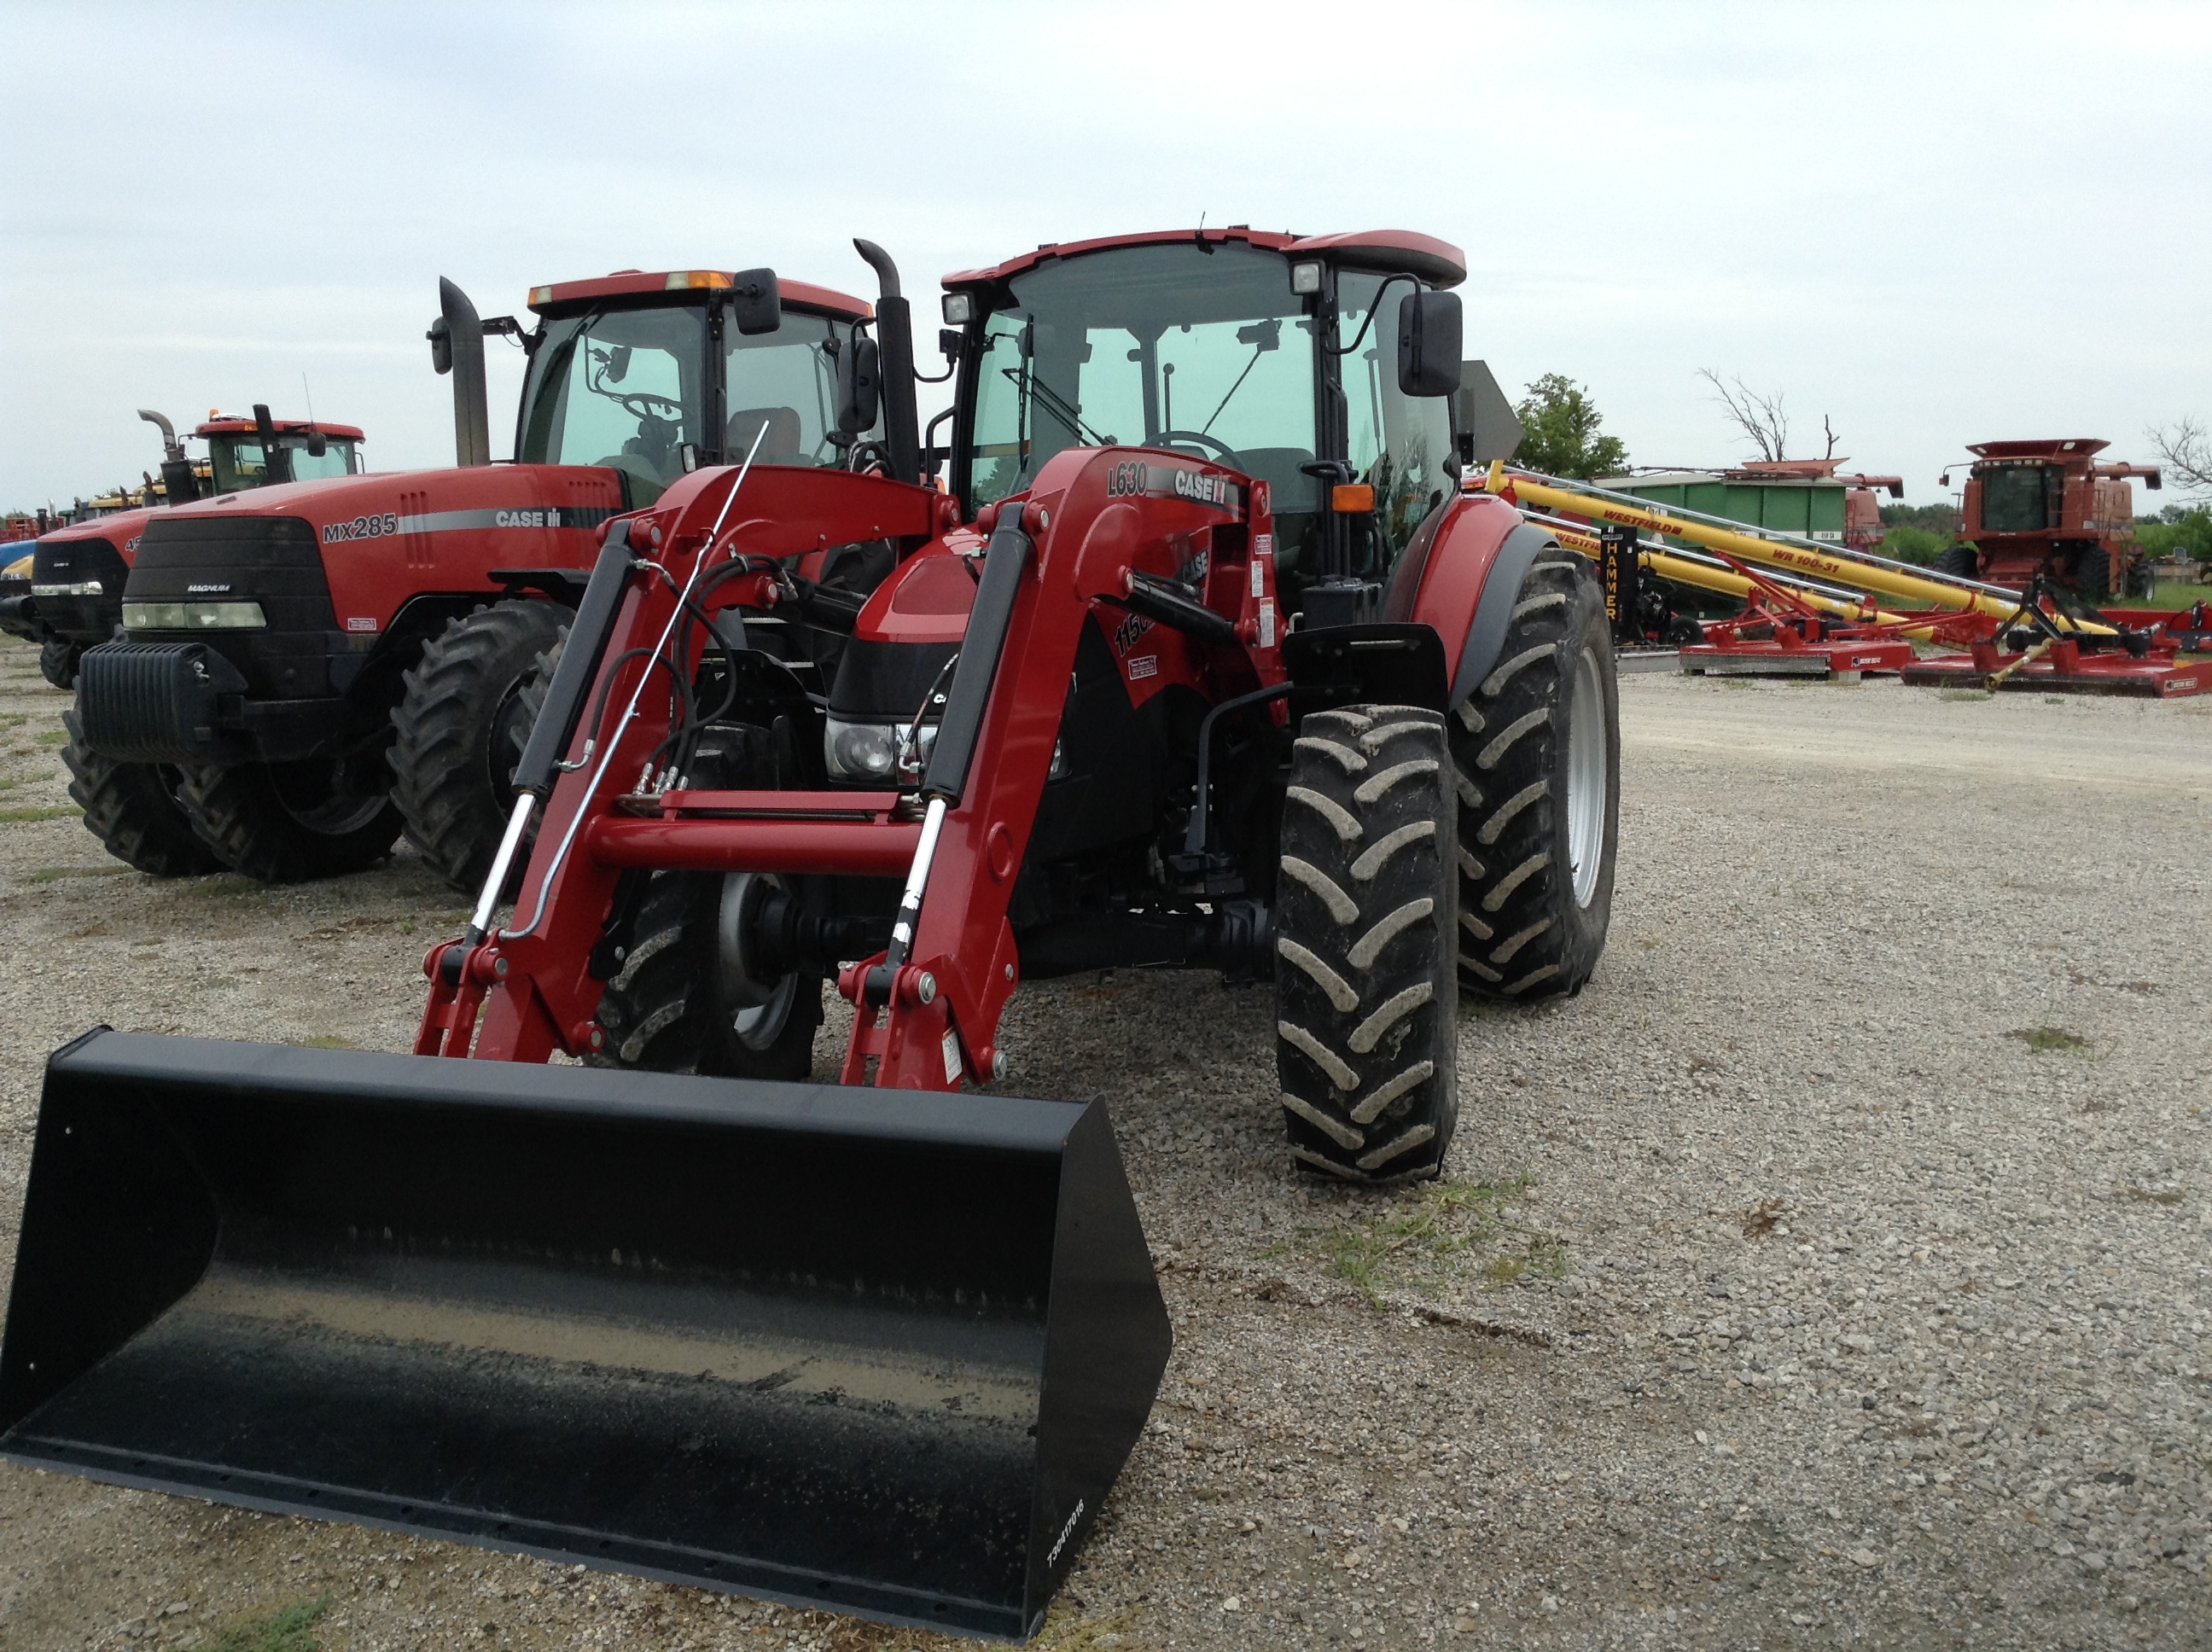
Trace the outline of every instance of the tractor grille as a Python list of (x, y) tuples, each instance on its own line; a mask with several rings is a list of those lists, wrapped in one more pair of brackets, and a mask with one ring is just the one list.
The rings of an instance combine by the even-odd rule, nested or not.
[[(125, 592), (126, 601), (252, 601), (259, 603), (267, 621), (264, 630), (198, 634), (192, 637), (238, 667), (252, 696), (292, 699), (336, 694), (330, 661), (349, 652), (336, 623), (316, 531), (309, 522), (293, 517), (187, 515), (158, 516), (146, 529)], [(186, 633), (132, 632), (132, 641), (181, 641)]]

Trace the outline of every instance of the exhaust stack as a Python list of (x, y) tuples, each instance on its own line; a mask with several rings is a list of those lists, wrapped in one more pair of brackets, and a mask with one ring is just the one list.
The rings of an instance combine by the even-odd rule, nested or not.
[(459, 287), (442, 276), (440, 280), (441, 315), (426, 335), (432, 345), (434, 372), (453, 377), (457, 465), (465, 468), (491, 464), (487, 382), (481, 319), (471, 301)]
[(884, 418), (888, 472), (896, 481), (921, 482), (910, 305), (902, 294), (898, 272), (889, 253), (877, 243), (856, 237), (854, 246), (878, 276), (879, 296), (876, 305), (877, 334), (880, 353), (879, 374), (884, 388)]
[(198, 479), (171, 421), (159, 411), (141, 408), (137, 414), (141, 419), (155, 425), (162, 434), (165, 453), (160, 468), (167, 502), (173, 505), (188, 502), (198, 497)]

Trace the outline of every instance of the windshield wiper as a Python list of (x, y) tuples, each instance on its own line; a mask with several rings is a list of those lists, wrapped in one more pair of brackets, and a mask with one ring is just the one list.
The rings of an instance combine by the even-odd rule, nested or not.
[(1084, 422), (1076, 408), (1031, 373), (1018, 368), (1001, 368), (1001, 372), (1021, 391), (1034, 396), (1041, 405), (1060, 420), (1079, 440), (1087, 440), (1092, 446), (1113, 446), (1112, 440), (1101, 434)]
[(1278, 318), (1255, 323), (1238, 330), (1238, 341), (1254, 344), (1255, 353), (1200, 431), (1200, 434), (1210, 434), (1212, 427), (1245, 381), (1262, 355), (1279, 347), (1281, 320)]

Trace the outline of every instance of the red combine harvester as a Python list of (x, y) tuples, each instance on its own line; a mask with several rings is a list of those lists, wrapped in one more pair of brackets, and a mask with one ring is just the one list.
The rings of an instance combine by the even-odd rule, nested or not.
[[(1035, 1631), (1144, 1424), (1170, 1349), (1170, 1325), (1102, 1106), (972, 1093), (1009, 1070), (1000, 1015), (1022, 981), (1109, 966), (1195, 966), (1274, 983), (1278, 1097), (1297, 1172), (1369, 1185), (1436, 1175), (1455, 1128), (1461, 992), (1523, 999), (1579, 989), (1604, 944), (1617, 829), (1618, 702), (1594, 570), (1499, 499), (1461, 494), (1447, 398), (1461, 379), (1458, 251), (1404, 232), (1297, 238), (1229, 228), (1062, 244), (948, 282), (959, 368), (949, 495), (887, 462), (879, 475), (768, 462), (775, 415), (731, 422), (740, 466), (706, 466), (608, 525), (518, 768), (509, 823), (465, 937), (434, 948), (417, 1055), (92, 1034), (49, 1062), (0, 1373), (0, 1449), (26, 1462), (256, 1506), (353, 1519), (898, 1619), (1018, 1637)], [(902, 313), (837, 357), (839, 425), (868, 425), (878, 389), (911, 394)], [(881, 579), (852, 602), (827, 600), (803, 569), (827, 547), (888, 546)], [(825, 982), (854, 1006), (840, 1085), (805, 1083)], [(511, 919), (496, 921), (508, 863), (543, 815)], [(822, 695), (804, 624), (842, 644)]]
[[(2068, 589), (2093, 608), (2112, 596), (2143, 597), (2152, 591), (2151, 572), (2135, 541), (2132, 479), (2140, 478), (2151, 491), (2162, 487), (2159, 467), (2095, 461), (2109, 443), (2094, 438), (1970, 443), (1974, 459), (1965, 485), (1960, 542), (1946, 550), (1936, 565), (1943, 572), (2023, 591), (2035, 580)], [(1939, 485), (1951, 486), (1948, 470)]]
[[(782, 464), (842, 465), (869, 432), (840, 432), (829, 410), (835, 351), (869, 321), (864, 301), (754, 272), (618, 272), (616, 276), (532, 288), (533, 329), (503, 316), (483, 323), (460, 288), (443, 282), (433, 362), (454, 378), (458, 469), (307, 478), (305, 456), (280, 440), (282, 464), (263, 475), (217, 476), (218, 495), (146, 518), (121, 600), (125, 637), (84, 655), (68, 756), (86, 824), (118, 859), (157, 875), (230, 868), (272, 882), (345, 873), (382, 858), (403, 830), (448, 878), (473, 890), (499, 841), (509, 773), (527, 727), (523, 688), (568, 620), (607, 519), (653, 501), (673, 479), (726, 459), (731, 425), (768, 416), (767, 454)], [(512, 465), (491, 464), (483, 355), (485, 331), (518, 337), (529, 355)]]

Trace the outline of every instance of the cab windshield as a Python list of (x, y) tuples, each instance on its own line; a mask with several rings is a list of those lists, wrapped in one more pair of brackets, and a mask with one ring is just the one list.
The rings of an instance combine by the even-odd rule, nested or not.
[(2057, 505), (2063, 478), (2057, 466), (2009, 465), (1990, 468), (1982, 472), (1982, 527), (1991, 533), (2037, 531), (2057, 525), (2059, 513)]
[[(1422, 519), (1452, 487), (1442, 469), (1452, 447), (1447, 399), (1405, 398), (1395, 380), (1396, 307), (1415, 288), (1407, 276), (1340, 270), (1334, 315), (1291, 289), (1287, 259), (1239, 243), (1176, 243), (1119, 248), (1049, 262), (1012, 281), (1012, 305), (985, 317), (979, 342), (969, 471), (969, 504), (977, 507), (1030, 487), (1047, 459), (1068, 447), (1138, 445), (1176, 449), (1217, 460), (1270, 484), (1280, 568), (1293, 573), (1306, 563), (1314, 542), (1320, 483), (1301, 467), (1340, 457), (1376, 490), (1377, 512), (1353, 526), (1354, 567), (1370, 575), (1385, 572)], [(1345, 398), (1346, 452), (1317, 453), (1323, 346), (1345, 352), (1334, 363)]]
[[(215, 492), (226, 493), (259, 487), (269, 482), (267, 457), (258, 436), (216, 435), (209, 438), (210, 460)], [(352, 440), (326, 439), (324, 452), (318, 456), (308, 452), (307, 437), (279, 436), (277, 445), (289, 456), (291, 479), (307, 481), (360, 473), (356, 446)]]
[(988, 316), (982, 329), (970, 458), (971, 504), (981, 506), (1029, 487), (1047, 459), (1068, 447), (1133, 445), (1175, 448), (1218, 460), (1273, 484), (1277, 513), (1312, 511), (1316, 483), (1298, 467), (1315, 459), (1315, 319), (1291, 289), (1283, 258), (1230, 242), (1203, 250), (1192, 243), (1137, 246), (1049, 262), (1012, 282), (1013, 306)]
[[(705, 309), (689, 304), (605, 311), (549, 320), (530, 369), (517, 457), (521, 462), (607, 466), (623, 472), (632, 505), (648, 504), (683, 472), (683, 447), (692, 445), (703, 463), (740, 460), (759, 440), (758, 463), (826, 466), (842, 462), (842, 450), (827, 439), (835, 424), (833, 340), (846, 331), (826, 317), (787, 311), (776, 332), (746, 337), (728, 328), (719, 355), (712, 355)], [(710, 408), (716, 390), (724, 412), (716, 428)]]

